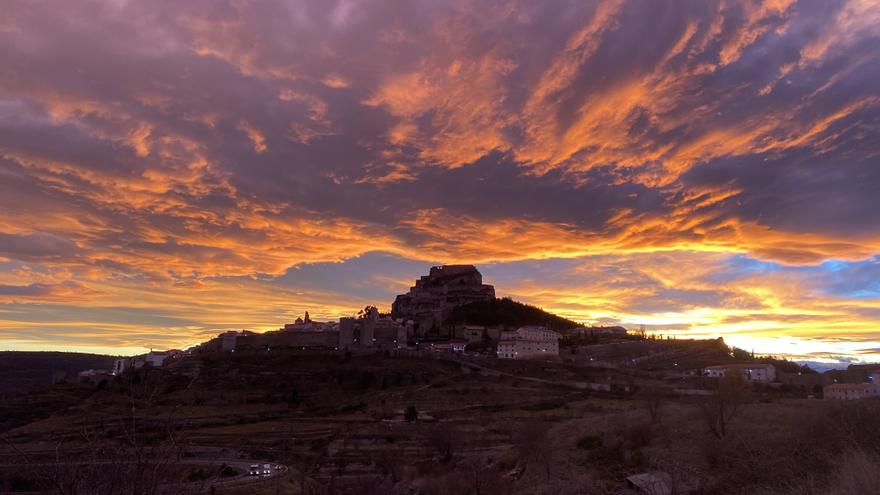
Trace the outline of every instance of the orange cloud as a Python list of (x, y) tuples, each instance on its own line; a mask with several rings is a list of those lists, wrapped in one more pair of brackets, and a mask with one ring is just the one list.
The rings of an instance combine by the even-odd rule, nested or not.
[(872, 32), (876, 33), (880, 24), (880, 6), (872, 0), (849, 0), (835, 16), (832, 23), (826, 25), (823, 32), (820, 36), (806, 44), (801, 50), (799, 64), (802, 68), (808, 66), (818, 64), (828, 55), (829, 50), (846, 51), (852, 44), (865, 37), (866, 33)]
[[(3, 67), (0, 76), (0, 302), (29, 307), (70, 304), (64, 317), (34, 325), (14, 316), (0, 322), (0, 332), (23, 345), (36, 345), (35, 327), (88, 338), (130, 346), (166, 341), (178, 346), (226, 327), (273, 328), (290, 313), (285, 300), (314, 304), (313, 313), (334, 316), (368, 302), (366, 296), (278, 291), (265, 283), (301, 263), (342, 262), (374, 250), (431, 262), (519, 263), (606, 257), (611, 265), (639, 264), (618, 277), (580, 266), (585, 281), (556, 287), (557, 274), (509, 288), (510, 292), (573, 317), (709, 327), (743, 337), (777, 331), (800, 335), (869, 335), (874, 317), (858, 317), (878, 301), (797, 293), (806, 280), (790, 274), (740, 279), (717, 301), (707, 273), (722, 268), (723, 260), (741, 254), (800, 268), (829, 260), (866, 260), (880, 252), (880, 232), (869, 222), (874, 172), (865, 165), (876, 157), (878, 95), (871, 92), (876, 53), (864, 47), (880, 35), (877, 2), (852, 0), (827, 7), (828, 19), (810, 19), (817, 6), (785, 0), (721, 0), (707, 7), (640, 5), (623, 0), (573, 5), (562, 14), (539, 4), (463, 2), (428, 4), (394, 13), (390, 7), (234, 3), (206, 17), (198, 4), (121, 4), (49, 9), (13, 0), (0, 27)], [(135, 305), (133, 319), (168, 311), (173, 320), (99, 321), (75, 308), (106, 312), (117, 305)], [(827, 211), (801, 213), (823, 199), (824, 186), (830, 190)], [(690, 291), (692, 302), (679, 305), (670, 294), (676, 288)], [(657, 301), (657, 308), (638, 307), (644, 298)], [(666, 22), (644, 22), (660, 12)], [(631, 275), (646, 283), (626, 284)]]
[[(390, 132), (392, 142), (419, 146), (422, 158), (454, 168), (474, 161), (494, 150), (507, 148), (501, 131), (508, 119), (503, 113), (504, 93), (499, 94), (502, 78), (516, 67), (512, 61), (493, 54), (487, 54), (476, 59), (468, 60), (454, 59), (445, 66), (438, 66), (436, 61), (424, 61), (420, 71), (392, 76), (364, 104), (372, 106), (383, 106), (393, 115), (401, 119)], [(433, 115), (429, 129), (419, 129), (414, 121), (430, 111)]]
[(876, 342), (880, 338), (877, 317), (866, 316), (865, 311), (875, 311), (880, 305), (878, 298), (855, 300), (822, 295), (815, 281), (803, 272), (779, 272), (743, 274), (721, 284), (712, 278), (723, 270), (728, 256), (721, 253), (680, 251), (658, 254), (613, 255), (597, 258), (587, 258), (566, 270), (563, 282), (541, 279), (505, 287), (503, 292), (575, 320), (594, 323), (616, 323), (636, 327), (644, 325), (652, 332), (688, 338), (724, 338), (727, 343), (762, 353), (794, 356), (801, 359), (816, 359), (813, 353), (851, 355), (861, 349), (870, 349), (860, 359), (871, 360), (880, 357)]
[(265, 136), (256, 128), (244, 121), (239, 122), (239, 129), (245, 133), (252, 142), (255, 153), (260, 154), (265, 152), (269, 149), (266, 143)]
[[(417, 246), (414, 250), (400, 249), (391, 250), (409, 256), (420, 255), (452, 262), (479, 262), (578, 257), (588, 255), (677, 251), (681, 250), (712, 253), (749, 253), (757, 257), (794, 265), (815, 263), (831, 258), (858, 260), (868, 258), (880, 250), (880, 236), (843, 240), (809, 233), (787, 232), (735, 219), (722, 219), (704, 208), (734, 192), (722, 192), (720, 196), (712, 198), (701, 195), (693, 198), (692, 204), (668, 216), (649, 217), (620, 211), (605, 231), (588, 231), (573, 225), (516, 219), (483, 220), (439, 210), (422, 210), (401, 222), (417, 234)], [(451, 237), (456, 243), (447, 243)]]
[(336, 74), (330, 74), (323, 78), (321, 81), (325, 86), (336, 89), (347, 88), (352, 84), (343, 77)]
[(58, 302), (75, 303), (86, 301), (101, 293), (77, 282), (69, 281), (61, 283), (55, 284), (31, 283), (24, 285), (0, 285), (0, 303)]
[(726, 40), (719, 54), (721, 65), (728, 65), (738, 60), (745, 49), (755, 43), (759, 37), (768, 32), (772, 26), (769, 21), (773, 18), (777, 18), (781, 16), (794, 4), (794, 0), (760, 0), (743, 2), (739, 5), (734, 2), (734, 6), (740, 6), (745, 10), (747, 18), (745, 24), (739, 27), (730, 38)]

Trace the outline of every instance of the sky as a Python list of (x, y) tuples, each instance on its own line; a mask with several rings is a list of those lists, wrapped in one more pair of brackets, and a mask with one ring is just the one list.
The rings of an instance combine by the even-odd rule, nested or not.
[(714, 337), (759, 352), (834, 363), (880, 361), (880, 3), (873, 0), (694, 0), (522, 1), (168, 0), (5, 0), (0, 19), (0, 349), (126, 353), (191, 345), (229, 329), (274, 330), (307, 310), (317, 319), (336, 318), (373, 303), (383, 309), (434, 263), (475, 263), (497, 292), (586, 323), (618, 324), (681, 337)]

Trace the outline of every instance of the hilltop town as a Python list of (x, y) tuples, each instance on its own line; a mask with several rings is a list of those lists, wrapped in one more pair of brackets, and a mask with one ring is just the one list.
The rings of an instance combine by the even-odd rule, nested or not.
[(835, 399), (869, 398), (880, 395), (880, 366), (854, 365), (847, 372), (835, 371), (819, 374), (793, 363), (769, 359), (757, 360), (741, 351), (737, 358), (729, 356), (723, 344), (708, 342), (709, 349), (721, 348), (723, 352), (700, 352), (700, 344), (682, 340), (686, 351), (675, 351), (676, 342), (665, 343), (619, 326), (587, 326), (508, 299), (496, 299), (494, 286), (483, 283), (482, 275), (474, 265), (431, 266), (429, 273), (417, 279), (407, 293), (398, 295), (391, 305), (391, 314), (383, 314), (374, 306), (368, 306), (354, 316), (344, 316), (335, 321), (321, 322), (312, 320), (308, 312), (275, 331), (260, 333), (244, 330), (231, 330), (188, 350), (152, 351), (143, 355), (117, 359), (112, 370), (87, 370), (79, 374), (80, 379), (93, 382), (100, 378), (119, 374), (130, 368), (159, 367), (194, 353), (257, 351), (276, 351), (366, 355), (378, 352), (391, 356), (430, 357), (443, 352), (460, 358), (533, 359), (612, 368), (629, 367), (670, 368), (684, 377), (721, 378), (732, 372), (741, 373), (748, 382), (781, 383), (810, 388), (810, 395)]
[[(214, 341), (206, 343), (201, 349), (219, 346), (224, 352), (245, 348), (284, 348), (308, 350), (328, 350), (360, 353), (380, 351), (414, 354), (445, 351), (463, 353), (470, 347), (502, 358), (521, 359), (558, 357), (558, 342), (563, 334), (540, 324), (551, 317), (536, 308), (530, 308), (532, 313), (515, 324), (476, 325), (466, 320), (449, 319), (455, 314), (497, 305), (494, 287), (483, 283), (481, 273), (472, 265), (432, 266), (428, 275), (420, 277), (407, 293), (398, 295), (391, 306), (391, 314), (381, 314), (375, 306), (368, 306), (357, 316), (348, 316), (332, 322), (312, 321), (308, 313), (275, 332), (258, 334), (244, 330), (224, 332)], [(597, 333), (626, 333), (622, 327), (597, 327), (588, 330)], [(565, 332), (583, 331), (584, 327), (574, 322), (562, 319)], [(504, 350), (489, 352), (487, 344)], [(501, 304), (525, 306), (510, 301)]]
[(804, 493), (805, 473), (826, 473), (807, 479), (819, 493), (861, 493), (821, 491), (849, 475), (854, 483), (872, 483), (880, 428), (880, 366), (855, 365), (846, 370), (819, 373), (795, 363), (728, 347), (723, 340), (665, 339), (618, 327), (586, 326), (509, 299), (499, 299), (474, 265), (435, 266), (394, 300), (387, 315), (372, 306), (334, 321), (315, 321), (307, 314), (270, 332), (228, 331), (189, 349), (156, 351), (133, 357), (79, 359), (80, 363), (108, 363), (107, 367), (52, 373), (53, 385), (11, 395), (0, 404), (0, 493), (291, 493), (312, 494), (359, 493), (442, 494), (547, 493), (647, 494)]

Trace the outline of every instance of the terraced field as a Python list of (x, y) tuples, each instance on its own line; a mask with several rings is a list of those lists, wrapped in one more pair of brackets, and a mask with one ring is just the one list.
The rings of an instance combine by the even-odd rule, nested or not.
[[(518, 362), (450, 356), (433, 357), (353, 356), (289, 352), (191, 356), (169, 368), (133, 371), (98, 387), (62, 387), (18, 398), (0, 407), (19, 416), (0, 437), (0, 493), (80, 493), (53, 490), (46, 480), (130, 487), (116, 491), (86, 491), (90, 493), (219, 493), (228, 495), (317, 494), (550, 494), (572, 493), (627, 494), (626, 476), (659, 469), (696, 488), (691, 493), (756, 493), (761, 486), (783, 491), (799, 479), (798, 468), (785, 464), (786, 477), (777, 477), (766, 469), (781, 469), (781, 460), (800, 459), (814, 472), (836, 473), (837, 466), (825, 450), (848, 451), (835, 427), (851, 424), (853, 431), (877, 431), (869, 421), (877, 411), (848, 417), (826, 402), (784, 398), (769, 391), (755, 391), (724, 441), (711, 436), (700, 403), (707, 398), (672, 393), (684, 384), (682, 378), (633, 367), (605, 368), (562, 362)], [(281, 466), (272, 476), (245, 477), (244, 468), (254, 463)], [(758, 452), (748, 445), (768, 445), (767, 464), (753, 465), (743, 452)], [(670, 349), (678, 357), (700, 358), (704, 350)], [(864, 434), (855, 440), (873, 449), (874, 437)], [(654, 361), (667, 360), (673, 355), (653, 354)]]

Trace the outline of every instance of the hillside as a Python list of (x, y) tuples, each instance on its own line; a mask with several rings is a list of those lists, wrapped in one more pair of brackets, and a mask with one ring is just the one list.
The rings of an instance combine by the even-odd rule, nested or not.
[[(592, 355), (598, 360), (639, 361), (635, 367), (606, 368), (563, 361), (525, 361), (459, 357), (439, 353), (431, 359), (380, 353), (359, 356), (330, 352), (259, 349), (230, 353), (211, 351), (190, 354), (170, 366), (127, 371), (102, 385), (66, 384), (0, 402), (0, 493), (52, 493), (53, 482), (74, 487), (66, 493), (100, 493), (94, 487), (125, 486), (116, 492), (156, 495), (211, 492), (220, 495), (270, 495), (278, 493), (472, 495), (585, 493), (631, 495), (623, 480), (636, 473), (662, 472), (693, 494), (849, 495), (874, 493), (880, 477), (880, 400), (850, 401), (844, 404), (806, 398), (808, 389), (761, 386), (724, 398), (737, 406), (722, 436), (712, 433), (715, 417), (706, 413), (715, 396), (680, 393), (701, 385), (712, 391), (717, 383), (679, 374), (676, 363), (732, 359), (722, 342), (657, 339), (585, 346), (571, 358)], [(288, 467), (275, 477), (247, 477), (248, 466), (261, 460)], [(837, 489), (843, 479), (854, 489)]]
[(545, 311), (535, 306), (526, 304), (507, 298), (501, 298), (488, 301), (475, 302), (455, 308), (445, 322), (447, 325), (466, 324), (489, 326), (502, 326), (515, 327), (531, 325), (541, 325), (557, 331), (564, 331), (583, 325), (573, 321)]
[(80, 353), (56, 352), (37, 352), (3, 351), (0, 355), (0, 396), (17, 394), (38, 387), (50, 385), (52, 381), (53, 375), (64, 373), (67, 378), (75, 377), (78, 372), (89, 369), (110, 369), (116, 357), (112, 356)]

